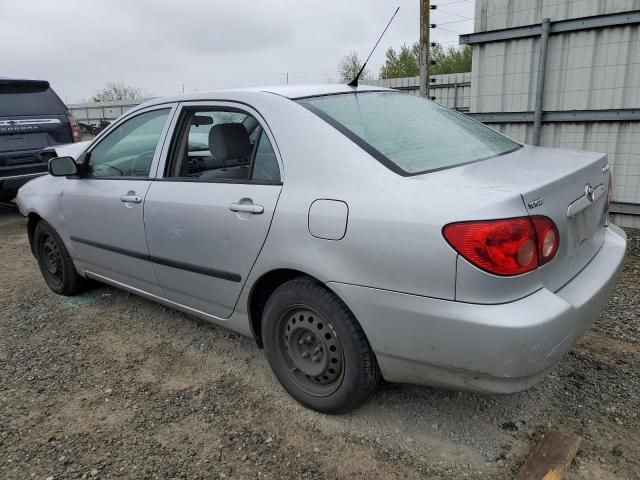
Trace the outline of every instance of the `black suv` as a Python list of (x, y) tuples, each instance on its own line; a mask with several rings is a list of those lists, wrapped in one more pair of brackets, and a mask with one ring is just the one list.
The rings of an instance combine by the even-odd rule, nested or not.
[(19, 187), (34, 177), (41, 175), (47, 171), (47, 163), (51, 155), (40, 151), (46, 147), (81, 141), (81, 132), (77, 122), (60, 99), (52, 89), (47, 81), (36, 80), (0, 78), (0, 201), (7, 201), (14, 198)]

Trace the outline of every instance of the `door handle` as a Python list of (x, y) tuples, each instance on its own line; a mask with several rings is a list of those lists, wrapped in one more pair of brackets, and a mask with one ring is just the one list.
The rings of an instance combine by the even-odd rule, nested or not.
[(261, 214), (264, 212), (264, 208), (262, 205), (248, 204), (244, 204), (232, 203), (229, 207), (230, 210), (234, 212), (244, 212), (254, 214)]
[(138, 195), (135, 194), (135, 192), (129, 192), (128, 194), (120, 196), (120, 201), (126, 203), (141, 203), (142, 201), (142, 197)]

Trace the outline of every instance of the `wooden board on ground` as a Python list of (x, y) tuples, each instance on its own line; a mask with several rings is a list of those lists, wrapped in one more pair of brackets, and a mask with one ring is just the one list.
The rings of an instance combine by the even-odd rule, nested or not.
[(516, 480), (560, 480), (564, 478), (578, 450), (581, 441), (581, 437), (573, 433), (567, 433), (556, 431), (550, 431), (540, 440), (532, 450), (524, 464), (517, 475)]

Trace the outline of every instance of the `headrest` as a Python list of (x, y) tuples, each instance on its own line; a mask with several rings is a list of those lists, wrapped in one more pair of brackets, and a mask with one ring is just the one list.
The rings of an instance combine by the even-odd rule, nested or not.
[(213, 156), (222, 159), (235, 159), (249, 157), (251, 154), (251, 145), (249, 136), (243, 124), (239, 123), (225, 123), (215, 125), (210, 129), (209, 136), (209, 148)]

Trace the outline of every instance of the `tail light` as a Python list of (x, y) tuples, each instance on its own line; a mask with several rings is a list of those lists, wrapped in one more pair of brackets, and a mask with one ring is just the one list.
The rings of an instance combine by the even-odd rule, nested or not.
[(518, 275), (531, 271), (553, 259), (559, 249), (559, 236), (557, 228), (551, 219), (541, 216), (526, 217), (506, 219), (452, 223), (444, 227), (443, 232), (444, 237), (453, 248), (468, 261), (479, 268), (493, 274), (504, 276)]
[(79, 125), (76, 119), (73, 115), (69, 114), (67, 114), (70, 126), (71, 134), (73, 143), (78, 142), (82, 140), (82, 133)]
[(612, 198), (613, 178), (612, 174), (610, 172), (609, 176), (608, 185), (608, 191), (605, 206), (605, 212), (608, 212), (610, 208)]

